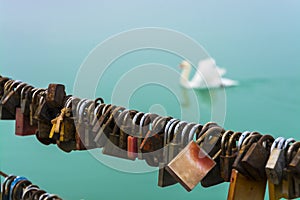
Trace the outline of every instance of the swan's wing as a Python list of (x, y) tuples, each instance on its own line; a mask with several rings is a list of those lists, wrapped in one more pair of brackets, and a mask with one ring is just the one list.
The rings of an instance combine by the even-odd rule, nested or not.
[(221, 68), (217, 66), (218, 67), (216, 67), (218, 72), (220, 75), (221, 76), (225, 75), (227, 71), (225, 70), (227, 69)]
[[(191, 82), (202, 82), (200, 83), (205, 84), (209, 87), (211, 85), (216, 85), (221, 83), (221, 76), (219, 72), (217, 66), (216, 68), (215, 62), (212, 58), (208, 58), (210, 59), (207, 59), (200, 61), (198, 66), (197, 71)], [(223, 73), (224, 73), (224, 71), (220, 72)]]

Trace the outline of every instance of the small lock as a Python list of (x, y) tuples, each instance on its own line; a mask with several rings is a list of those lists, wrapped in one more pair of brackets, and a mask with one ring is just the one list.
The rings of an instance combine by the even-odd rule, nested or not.
[(230, 182), (231, 174), (232, 170), (232, 166), (237, 156), (237, 148), (235, 144), (241, 135), (241, 132), (236, 132), (232, 134), (229, 139), (228, 144), (222, 142), (222, 148), (221, 146), (222, 152), (222, 153), (220, 156), (220, 161), (221, 177), (223, 178), (225, 182)]
[(270, 153), (271, 146), (274, 141), (273, 137), (269, 135), (265, 135), (261, 137), (257, 143), (253, 143), (249, 149), (246, 153), (241, 162), (243, 166), (243, 167), (250, 175), (252, 177), (256, 180), (262, 180), (266, 179), (265, 167), (267, 163)]
[(60, 108), (63, 107), (65, 96), (66, 98), (65, 86), (61, 84), (49, 84), (47, 91), (46, 98), (46, 102), (52, 107), (56, 107)]

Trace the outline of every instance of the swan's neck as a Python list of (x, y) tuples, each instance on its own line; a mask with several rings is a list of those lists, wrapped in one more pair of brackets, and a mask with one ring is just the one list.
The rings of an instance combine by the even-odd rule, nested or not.
[(188, 86), (190, 73), (191, 72), (191, 68), (190, 67), (187, 67), (183, 68), (181, 75), (180, 82), (183, 86)]

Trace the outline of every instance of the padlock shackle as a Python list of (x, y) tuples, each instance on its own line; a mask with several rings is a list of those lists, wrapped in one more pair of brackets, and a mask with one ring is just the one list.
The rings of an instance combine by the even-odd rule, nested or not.
[(99, 104), (95, 109), (94, 111), (95, 115), (94, 114), (95, 117), (93, 121), (93, 124), (96, 124), (97, 120), (101, 117), (103, 108), (107, 105), (105, 104)]
[(114, 108), (113, 109), (109, 118), (107, 121), (111, 121), (112, 120), (117, 121), (117, 120), (119, 116), (125, 109), (125, 108), (121, 106), (118, 106)]
[(152, 124), (155, 118), (159, 116), (156, 114), (150, 113), (146, 113), (146, 115), (145, 113), (141, 119), (140, 123), (139, 132), (140, 136), (144, 137), (148, 131), (144, 131), (144, 129), (148, 129), (149, 131), (150, 124)]
[(34, 104), (38, 103), (37, 102), (37, 99), (39, 94), (45, 91), (45, 89), (40, 89), (42, 88), (38, 89), (35, 91), (34, 92), (32, 95), (31, 103)]
[(180, 120), (176, 120), (172, 122), (168, 129), (167, 136), (168, 140), (167, 138), (167, 143), (170, 143), (173, 139), (175, 135), (175, 129), (176, 125), (180, 122)]
[(232, 130), (228, 130), (222, 135), (221, 142), (221, 155), (224, 156), (226, 155), (226, 146), (228, 149), (229, 144), (229, 140), (231, 136), (234, 132)]
[(79, 108), (76, 116), (78, 117), (78, 121), (79, 123), (83, 123), (85, 118), (86, 115), (87, 117), (87, 107), (88, 107), (95, 101), (89, 100), (84, 100), (86, 101), (82, 101), (79, 105), (78, 104)]
[(95, 108), (96, 106), (95, 101), (91, 103), (87, 109), (87, 116), (86, 114), (85, 119), (87, 120), (87, 124), (88, 123), (92, 122), (94, 118), (94, 114)]
[(154, 128), (155, 132), (162, 134), (165, 136), (166, 135), (164, 131), (165, 129), (166, 124), (173, 118), (171, 117), (162, 117), (161, 119), (157, 121), (157, 123), (153, 126), (155, 126)]
[(166, 145), (168, 140), (168, 131), (170, 127), (170, 125), (175, 121), (179, 119), (173, 118), (169, 120), (166, 125), (164, 129), (164, 145)]
[(259, 140), (257, 143), (262, 146), (263, 146), (263, 143), (266, 142), (265, 149), (270, 152), (271, 147), (273, 142), (274, 142), (274, 137), (273, 137), (270, 135), (263, 135)]
[(181, 141), (182, 131), (184, 128), (188, 123), (187, 121), (181, 121), (175, 126), (174, 133), (173, 141), (177, 144)]
[(132, 121), (132, 132), (134, 132), (133, 134), (136, 136), (139, 130), (140, 123), (141, 119), (145, 113), (141, 112), (139, 112), (135, 114)]
[(262, 135), (260, 133), (256, 132), (251, 132), (248, 137), (246, 137), (242, 143), (241, 148), (244, 146), (249, 145), (247, 144), (251, 144), (258, 141)]
[(203, 125), (202, 129), (198, 136), (198, 138), (204, 134), (209, 128), (217, 126), (219, 127), (217, 123), (213, 122), (208, 122), (204, 125)]
[(104, 99), (101, 97), (99, 97), (94, 100), (95, 105), (99, 105), (98, 101), (99, 102), (101, 103), (99, 104), (103, 104), (104, 103)]
[(193, 129), (191, 129), (189, 134), (188, 141), (192, 141), (193, 140), (195, 135), (198, 135), (201, 131), (203, 127), (201, 124), (197, 124), (193, 127), (191, 128)]
[(190, 141), (192, 140), (189, 140), (189, 135), (191, 130), (196, 124), (192, 122), (190, 123), (189, 123), (185, 126), (183, 130), (182, 129), (181, 144), (184, 145), (186, 144)]
[(277, 145), (280, 143), (278, 142), (283, 141), (284, 142), (287, 140), (283, 137), (279, 137), (277, 138), (276, 138), (272, 144), (271, 148), (271, 152), (274, 148), (282, 149), (282, 147)]
[(26, 94), (28, 91), (33, 89), (34, 87), (30, 85), (26, 85), (28, 86), (24, 86), (21, 91), (20, 96), (21, 101), (23, 99), (25, 99)]
[(285, 142), (283, 148), (283, 149), (287, 149), (291, 143), (293, 143), (297, 141), (293, 138), (288, 138)]
[(8, 89), (8, 91), (13, 91), (15, 87), (16, 88), (19, 84), (24, 84), (19, 80), (15, 80), (15, 82), (14, 80)]
[(294, 151), (295, 152), (297, 152), (300, 147), (300, 142), (294, 142), (288, 149), (287, 151), (286, 158), (288, 165), (292, 160)]
[(236, 132), (234, 133), (230, 136), (230, 137), (227, 147), (226, 155), (232, 155), (232, 150), (234, 146), (241, 136), (243, 134), (240, 132)]
[(19, 92), (19, 95), (20, 93), (23, 87), (24, 88), (26, 86), (31, 86), (29, 84), (22, 82), (24, 83), (17, 84), (19, 85), (15, 88), (15, 92)]
[(80, 118), (79, 113), (80, 113), (81, 105), (86, 101), (88, 101), (88, 99), (86, 98), (82, 99), (78, 102), (78, 103), (76, 107), (76, 115), (79, 119)]
[(250, 132), (248, 131), (244, 131), (240, 137), (239, 138), (238, 145), (237, 146), (238, 150), (240, 150), (242, 145), (244, 141), (250, 134)]
[(14, 81), (15, 80), (11, 80), (11, 79), (7, 81), (4, 85), (4, 91), (7, 92), (8, 92), (11, 85)]
[(222, 130), (222, 128), (217, 126), (218, 127), (212, 127), (210, 128), (196, 140), (196, 143), (199, 145), (201, 143), (207, 138), (209, 139), (209, 137), (221, 137), (222, 135), (223, 128)]
[(112, 104), (105, 104), (105, 105), (102, 110), (101, 115), (104, 115), (108, 109), (109, 110), (111, 108)]

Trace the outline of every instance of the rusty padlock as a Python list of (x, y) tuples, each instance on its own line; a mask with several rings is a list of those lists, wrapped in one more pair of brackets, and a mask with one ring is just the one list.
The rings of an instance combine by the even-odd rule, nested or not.
[(51, 107), (55, 107), (62, 108), (64, 104), (64, 100), (66, 96), (65, 87), (64, 85), (60, 84), (52, 84), (54, 83), (50, 84), (49, 85), (47, 90), (46, 99), (47, 104), (51, 106)]
[(4, 93), (0, 101), (0, 119), (5, 120), (15, 120), (16, 108), (20, 106), (19, 92), (26, 84), (20, 81), (8, 80), (4, 85)]
[(261, 137), (257, 143), (253, 143), (241, 161), (243, 167), (249, 174), (252, 177), (256, 180), (260, 181), (266, 179), (266, 176), (265, 167), (267, 163), (270, 153), (271, 146), (274, 141), (274, 138), (270, 135), (265, 135)]
[(234, 132), (230, 137), (227, 145), (222, 142), (222, 152), (220, 156), (220, 157), (221, 177), (223, 178), (225, 182), (230, 182), (231, 175), (232, 171), (232, 166), (237, 156), (237, 152), (238, 152), (236, 143), (239, 139), (242, 133), (240, 132)]
[[(228, 143), (229, 137), (233, 132), (231, 131), (226, 131), (224, 134), (224, 130), (220, 127), (215, 127), (208, 129), (207, 133), (208, 132), (214, 132), (215, 137), (209, 138), (209, 142), (204, 142), (203, 144), (207, 143), (213, 147), (206, 150), (215, 162), (216, 164), (213, 168), (213, 169), (209, 171), (205, 177), (201, 180), (201, 185), (204, 187), (210, 187), (224, 182), (224, 180), (221, 175), (220, 159), (221, 151), (222, 151), (221, 146), (222, 142), (227, 143)], [(200, 145), (203, 146), (204, 149), (204, 145)]]
[(242, 160), (245, 155), (253, 143), (257, 142), (261, 137), (261, 136), (262, 135), (257, 132), (252, 132), (249, 136), (245, 138), (239, 150), (236, 158), (232, 166), (233, 168), (234, 169), (235, 169), (241, 174), (246, 177), (252, 179), (250, 178), (254, 178), (249, 175), (249, 174), (246, 169), (245, 170), (243, 166), (241, 163)]
[(175, 132), (175, 128), (171, 128), (174, 127), (179, 123), (179, 120), (177, 119), (172, 119), (166, 124), (164, 132), (164, 140), (163, 157), (163, 161), (159, 163), (159, 171), (158, 182), (158, 186), (162, 187), (166, 187), (178, 183), (178, 181), (167, 171), (166, 166), (169, 162), (169, 160), (170, 162), (168, 153), (169, 151), (169, 145), (174, 137)]
[(266, 185), (265, 181), (258, 181), (252, 180), (243, 175), (236, 170), (232, 169), (231, 179), (228, 194), (227, 200), (254, 200), (252, 199), (259, 200), (264, 200), (265, 194)]
[(143, 157), (143, 153), (141, 149), (140, 148), (143, 141), (146, 135), (149, 130), (149, 125), (151, 122), (151, 118), (153, 122), (153, 119), (158, 116), (155, 114), (149, 113), (145, 113), (147, 114), (144, 114), (140, 121), (139, 132), (137, 140), (138, 150), (138, 159), (144, 159)]
[(145, 113), (139, 112), (135, 114), (132, 121), (132, 127), (131, 132), (127, 139), (127, 150), (128, 158), (135, 160), (137, 158), (138, 154), (138, 147), (137, 143), (138, 135), (138, 129), (140, 122), (141, 119), (144, 114)]
[[(188, 191), (191, 191), (210, 171), (215, 167), (216, 163), (203, 148), (200, 147), (201, 143), (205, 141), (210, 142), (212, 134), (214, 137), (220, 137), (219, 131), (214, 131), (214, 128), (211, 128), (199, 138), (196, 142), (192, 141), (168, 164), (166, 168), (171, 175)], [(209, 149), (212, 150), (211, 146)]]
[[(36, 132), (38, 127), (35, 125), (31, 126), (30, 124), (29, 109), (29, 99), (25, 97), (29, 92), (30, 94), (32, 90), (32, 86), (28, 86), (30, 85), (23, 87), (22, 91), (21, 92), (21, 102), (25, 101), (23, 99), (23, 98), (27, 100), (28, 101), (24, 104), (21, 104), (21, 108), (16, 108), (16, 114), (15, 131), (15, 135), (22, 136), (35, 135)], [(27, 110), (27, 112), (25, 113), (21, 111), (23, 110)], [(22, 108), (22, 106), (26, 106), (28, 108)]]

